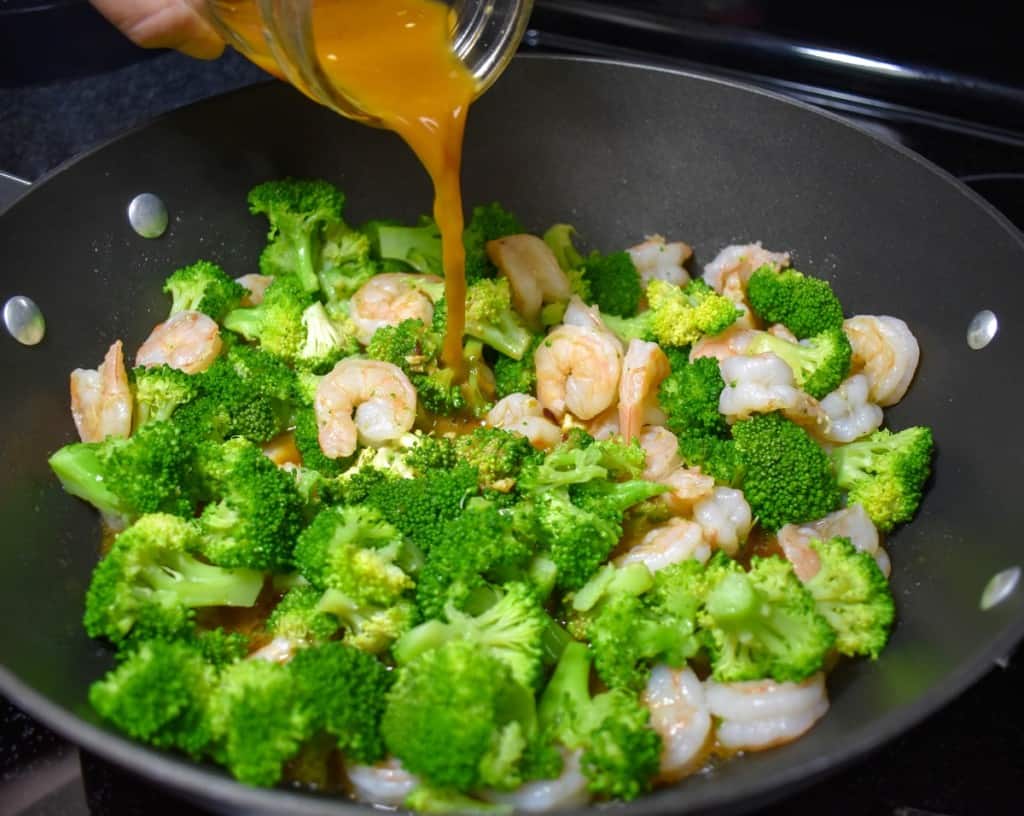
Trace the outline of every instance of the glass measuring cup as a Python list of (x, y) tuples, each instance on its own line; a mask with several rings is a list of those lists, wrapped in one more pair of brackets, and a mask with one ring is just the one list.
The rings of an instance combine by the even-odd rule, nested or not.
[[(325, 75), (314, 45), (312, 20), (314, 3), (328, 8), (332, 0), (206, 0), (207, 17), (227, 43), (268, 72), (291, 83), (311, 98), (345, 116), (371, 124), (380, 124)], [(452, 50), (474, 78), (477, 98), (496, 80), (514, 55), (528, 23), (533, 0), (449, 0), (449, 15)]]

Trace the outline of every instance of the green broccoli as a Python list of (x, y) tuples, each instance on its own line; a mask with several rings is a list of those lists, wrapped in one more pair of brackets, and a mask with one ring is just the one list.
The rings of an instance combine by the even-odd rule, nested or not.
[(443, 266), (441, 234), (436, 224), (432, 219), (424, 218), (418, 226), (413, 227), (382, 221), (372, 222), (363, 228), (369, 236), (372, 249), (375, 256), (385, 261), (399, 261), (417, 272), (441, 276), (444, 272)]
[(407, 445), (403, 460), (405, 464), (414, 475), (421, 475), (426, 471), (438, 469), (443, 470), (453, 468), (459, 461), (456, 454), (456, 442), (451, 438), (444, 436), (417, 434), (413, 437), (411, 444)]
[(542, 665), (544, 636), (551, 622), (531, 587), (523, 583), (514, 582), (506, 585), (496, 603), (474, 617), (449, 605), (445, 612), (448, 622), (432, 619), (409, 631), (394, 646), (393, 653), (399, 666), (408, 664), (425, 652), (452, 640), (465, 640), (484, 652), (492, 655), (506, 664), (516, 682), (528, 688), (534, 688), (539, 681)]
[(599, 307), (602, 316), (607, 315), (623, 318), (631, 318), (636, 315), (643, 292), (640, 277), (629, 253), (622, 251), (603, 255), (593, 251), (584, 261), (582, 278), (590, 298), (589, 302)]
[(817, 610), (829, 623), (836, 632), (836, 649), (843, 655), (865, 655), (876, 659), (885, 646), (894, 620), (895, 608), (888, 582), (871, 554), (857, 550), (847, 538), (833, 538), (826, 541), (811, 541), (809, 545), (818, 556), (820, 567), (817, 574), (803, 583), (814, 599)]
[[(504, 277), (496, 279), (483, 279), (470, 284), (466, 292), (464, 333), (479, 340), (505, 356), (519, 361), (526, 353), (534, 338), (512, 306), (509, 281)], [(447, 302), (444, 296), (444, 284), (423, 284), (423, 290), (434, 302), (433, 330), (441, 337), (445, 334), (447, 323)]]
[(573, 226), (566, 224), (554, 224), (543, 234), (543, 239), (552, 251), (562, 270), (568, 274), (572, 271), (583, 267), (586, 259), (578, 252), (573, 243), (573, 239), (578, 235)]
[(276, 638), (282, 638), (297, 647), (302, 648), (327, 642), (333, 638), (340, 628), (340, 622), (332, 615), (322, 611), (318, 608), (322, 593), (311, 585), (300, 585), (289, 590), (272, 610), (265, 624), (266, 631)]
[(415, 812), (431, 814), (511, 814), (514, 809), (511, 805), (486, 801), (455, 792), (419, 784), (404, 800), (403, 807)]
[(189, 402), (199, 395), (199, 378), (163, 364), (158, 366), (148, 367), (138, 367), (133, 370), (135, 404), (134, 419), (136, 429), (150, 422), (168, 420), (179, 406)]
[(521, 763), (535, 727), (536, 714), (532, 693), (515, 681), (506, 664), (467, 640), (453, 640), (425, 652), (397, 670), (396, 682), (390, 690), (381, 728), (387, 747), (410, 772), (420, 775), (428, 784), (463, 792), (486, 786), (504, 790), (519, 786), (523, 777)]
[(565, 649), (552, 677), (540, 700), (539, 715), (542, 729), (552, 734), (570, 750), (582, 750), (581, 766), (591, 792), (599, 796), (632, 799), (648, 790), (660, 764), (661, 738), (649, 725), (649, 711), (633, 694), (623, 689), (615, 689), (590, 697), (590, 657), (584, 643), (570, 643)]
[(861, 504), (877, 527), (884, 531), (891, 530), (896, 524), (911, 521), (922, 499), (924, 486), (930, 474), (934, 443), (931, 429), (921, 426), (915, 426), (896, 433), (886, 430), (877, 431), (865, 439), (837, 447), (832, 455), (839, 487), (847, 493), (847, 503)]
[(719, 334), (733, 324), (741, 313), (732, 301), (716, 292), (700, 279), (694, 279), (681, 287), (656, 279), (648, 285), (646, 293), (650, 309), (628, 319), (602, 314), (602, 319), (614, 333), (627, 342), (632, 339), (654, 340), (664, 347), (682, 347), (691, 345), (703, 336)]
[(738, 563), (718, 552), (706, 568), (704, 602), (699, 621), (705, 643), (711, 656), (712, 674), (717, 681), (732, 682), (770, 678), (779, 682), (800, 681), (821, 670), (826, 656), (835, 641), (835, 633), (825, 618), (817, 612), (814, 599), (797, 578), (790, 563), (781, 557), (752, 557), (750, 572), (744, 572)]
[(99, 715), (132, 737), (161, 748), (176, 748), (193, 757), (198, 757), (209, 748), (212, 738), (209, 725), (209, 701), (217, 680), (215, 670), (194, 643), (153, 639), (143, 642), (89, 689), (89, 701)]
[(386, 697), (395, 675), (375, 658), (341, 643), (333, 642), (300, 651), (287, 666), (307, 710), (311, 711), (313, 728), (327, 733), (348, 761), (370, 764), (384, 758), (385, 750), (381, 729), (381, 721), (386, 705)]
[(200, 445), (196, 468), (207, 502), (198, 520), (201, 532), (200, 550), (212, 563), (227, 567), (245, 567), (266, 570), (285, 570), (290, 566), (293, 546), (303, 522), (302, 503), (293, 476), (278, 468), (255, 444), (237, 436), (223, 443), (210, 442)]
[(317, 266), (320, 288), (329, 303), (344, 303), (374, 275), (380, 270), (371, 256), (371, 242), (365, 234), (340, 222), (326, 226), (323, 235), (323, 241)]
[(751, 307), (766, 323), (782, 323), (799, 339), (808, 338), (829, 330), (842, 329), (843, 313), (841, 304), (827, 281), (806, 276), (793, 269), (779, 270), (770, 265), (765, 265), (754, 272), (748, 281), (747, 294)]
[(270, 787), (282, 779), (285, 763), (297, 755), (305, 742), (315, 733), (318, 724), (314, 709), (304, 704), (303, 693), (289, 666), (263, 660), (245, 660), (228, 666), (221, 674), (219, 683), (210, 700), (210, 726), (217, 744), (215, 757), (227, 767), (237, 779), (247, 784)]
[[(659, 662), (678, 668), (699, 651), (700, 645), (696, 632), (696, 618), (700, 600), (703, 566), (696, 560), (690, 559), (659, 570), (653, 577), (651, 588), (638, 594), (631, 585), (644, 583), (613, 576), (585, 630), (591, 643), (598, 675), (610, 687), (620, 687), (638, 690), (645, 686), (652, 666)], [(585, 586), (577, 595), (588, 595)], [(626, 571), (643, 565), (631, 565)], [(626, 586), (620, 590), (615, 584)]]
[(530, 490), (579, 484), (600, 479), (635, 478), (643, 472), (646, 455), (642, 447), (637, 443), (626, 444), (613, 440), (597, 441), (579, 428), (573, 434), (541, 458), (535, 457), (527, 461), (522, 480), (523, 489)]
[(228, 313), (224, 319), (224, 326), (231, 331), (237, 332), (249, 340), (258, 342), (263, 350), (289, 361), (294, 360), (306, 342), (306, 328), (303, 322), (304, 312), (311, 302), (309, 296), (293, 278), (277, 277), (266, 290), (263, 300), (259, 305), (235, 309)]
[(518, 530), (516, 512), (502, 511), (490, 503), (476, 500), (444, 527), (438, 540), (429, 551), (416, 587), (417, 605), (423, 618), (440, 618), (449, 610), (456, 609), (482, 613), (498, 596), (492, 584), (508, 578), (519, 578), (527, 572), (532, 553), (529, 538)]
[(328, 182), (321, 180), (288, 179), (264, 182), (254, 188), (248, 194), (250, 213), (266, 215), (270, 224), (268, 238), (269, 243), (260, 259), (260, 269), (263, 274), (279, 277), (286, 275), (293, 276), (307, 293), (314, 293), (320, 288), (317, 265), (325, 228), (341, 223), (344, 200), (343, 193)]
[(306, 308), (302, 314), (301, 321), (305, 334), (305, 338), (295, 357), (296, 365), (319, 374), (324, 374), (330, 371), (338, 361), (359, 351), (359, 345), (351, 330), (347, 331), (331, 319), (322, 303), (316, 302)]
[(534, 358), (537, 349), (545, 336), (541, 334), (533, 336), (528, 347), (519, 360), (503, 355), (498, 355), (493, 367), (496, 396), (501, 399), (513, 393), (534, 394), (536, 390), (537, 379)]
[(500, 204), (494, 202), (489, 204), (474, 207), (463, 234), (463, 241), (466, 255), (465, 270), (466, 283), (471, 285), (483, 279), (496, 277), (498, 271), (487, 255), (486, 246), (488, 242), (511, 235), (524, 234), (525, 229), (517, 217), (503, 208)]
[(211, 262), (202, 260), (177, 270), (169, 276), (162, 290), (172, 296), (171, 316), (185, 310), (199, 311), (218, 321), (222, 319), (228, 312), (238, 307), (246, 292), (244, 287), (227, 276), (221, 267)]
[(478, 470), (481, 487), (507, 492), (513, 488), (524, 466), (542, 459), (542, 454), (536, 451), (525, 437), (499, 428), (489, 427), (477, 427), (470, 433), (456, 437), (452, 445), (453, 461), (465, 462)]
[(50, 456), (49, 464), (67, 492), (90, 503), (115, 525), (124, 526), (146, 513), (166, 512), (188, 517), (193, 516), (194, 500), (192, 469), (195, 448), (184, 433), (172, 423), (153, 421), (141, 427), (128, 440), (112, 437), (97, 443), (69, 443)]
[(852, 350), (849, 340), (841, 328), (827, 330), (797, 344), (764, 332), (758, 333), (748, 346), (745, 353), (753, 355), (769, 352), (781, 358), (793, 371), (797, 386), (813, 397), (819, 399), (838, 388), (850, 370)]
[(800, 523), (818, 519), (837, 509), (841, 500), (840, 490), (827, 455), (803, 430), (779, 413), (752, 416), (749, 420), (736, 422), (732, 428), (736, 458), (743, 473), (742, 489), (754, 515), (767, 530), (774, 531), (788, 523)]
[(86, 596), (85, 627), (90, 637), (104, 637), (117, 644), (131, 635), (136, 641), (149, 636), (176, 637), (191, 630), (194, 608), (212, 606), (253, 606), (263, 584), (263, 574), (249, 569), (232, 570), (201, 563), (191, 553), (198, 548), (199, 538), (195, 524), (171, 515), (155, 513), (143, 516), (133, 525), (118, 535), (108, 553), (95, 568)]
[(693, 361), (672, 366), (670, 375), (661, 383), (658, 393), (658, 401), (667, 418), (666, 427), (677, 435), (694, 435), (728, 438), (729, 426), (725, 418), (718, 410), (720, 396), (725, 384), (721, 375), (718, 361), (712, 357), (702, 357)]

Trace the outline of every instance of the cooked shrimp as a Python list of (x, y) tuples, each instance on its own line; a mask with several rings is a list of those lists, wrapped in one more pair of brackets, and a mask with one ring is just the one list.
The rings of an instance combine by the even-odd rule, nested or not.
[(889, 556), (881, 546), (878, 531), (863, 507), (857, 503), (810, 523), (799, 525), (790, 524), (782, 527), (778, 533), (778, 542), (786, 558), (791, 562), (798, 577), (804, 581), (811, 580), (821, 567), (817, 554), (807, 545), (812, 539), (826, 540), (838, 536), (848, 538), (857, 549), (872, 555), (886, 576), (890, 573)]
[(749, 533), (752, 525), (752, 517), (751, 510), (741, 490), (723, 487), (716, 487), (711, 495), (694, 504), (693, 518), (702, 528), (705, 541), (710, 547), (721, 550), (730, 556), (734, 555)]
[(662, 382), (671, 372), (669, 360), (658, 344), (635, 339), (630, 341), (623, 360), (621, 377), (619, 383), (619, 427), (623, 439), (628, 442), (639, 436), (652, 407), (657, 407), (657, 391)]
[(561, 421), (567, 410), (581, 420), (592, 419), (616, 401), (623, 354), (618, 345), (605, 333), (577, 326), (561, 325), (552, 331), (539, 346), (535, 354), (535, 363), (537, 378), (537, 396), (543, 406)]
[(408, 796), (419, 784), (419, 778), (404, 769), (398, 759), (392, 757), (372, 765), (346, 764), (346, 771), (355, 798), (359, 801), (379, 806), (400, 807)]
[(548, 449), (558, 444), (561, 440), (561, 430), (557, 425), (545, 416), (544, 409), (536, 398), (528, 394), (515, 393), (506, 396), (492, 407), (486, 417), (486, 424), (525, 436), (536, 449)]
[(255, 306), (262, 303), (265, 292), (274, 279), (273, 276), (269, 276), (260, 274), (250, 273), (236, 278), (236, 282), (243, 286), (248, 291), (247, 295), (242, 298), (241, 305), (245, 307)]
[(620, 429), (618, 406), (613, 404), (595, 417), (584, 424), (585, 430), (597, 440), (606, 440), (619, 435)]
[(752, 273), (762, 266), (769, 265), (778, 269), (787, 266), (790, 260), (789, 253), (777, 253), (764, 250), (760, 242), (745, 245), (731, 245), (721, 250), (711, 262), (704, 267), (703, 280), (721, 294), (730, 283), (738, 285), (745, 294), (747, 283)]
[(823, 673), (819, 673), (800, 683), (778, 683), (769, 680), (720, 684), (710, 680), (705, 683), (705, 694), (709, 710), (718, 720), (717, 739), (719, 746), (729, 751), (746, 750), (750, 751), (763, 750), (793, 741), (810, 729), (812, 725), (826, 713), (828, 705)]
[(725, 386), (719, 398), (719, 411), (731, 421), (748, 418), (751, 414), (781, 411), (789, 419), (817, 433), (824, 433), (828, 426), (828, 418), (817, 401), (796, 387), (792, 369), (779, 356), (769, 353), (759, 355), (730, 357), (720, 362), (721, 371)]
[(699, 468), (689, 468), (681, 465), (657, 481), (670, 487), (670, 492), (662, 494), (661, 498), (669, 507), (672, 511), (678, 514), (685, 514), (690, 512), (696, 503), (712, 494), (715, 484), (712, 477), (702, 473)]
[(692, 558), (704, 564), (711, 556), (711, 548), (705, 539), (702, 527), (695, 522), (679, 518), (671, 518), (666, 522), (652, 528), (645, 533), (640, 542), (613, 560), (618, 567), (634, 563), (643, 563), (652, 573), (669, 566)]
[(429, 325), (433, 318), (433, 303), (423, 290), (424, 285), (438, 285), (444, 283), (440, 277), (430, 275), (407, 273), (386, 273), (373, 276), (351, 297), (349, 315), (355, 327), (357, 340), (364, 345), (368, 345), (376, 331), (383, 326), (396, 325), (407, 319), (418, 319)]
[(691, 669), (674, 670), (664, 665), (658, 665), (652, 671), (641, 699), (651, 712), (650, 725), (662, 738), (662, 753), (658, 780), (665, 782), (675, 781), (699, 769), (711, 747), (712, 723), (703, 686)]
[(536, 326), (543, 304), (569, 301), (571, 294), (570, 283), (552, 251), (545, 242), (535, 235), (519, 234), (504, 237), (487, 243), (486, 250), (489, 258), (509, 281), (514, 309), (528, 322)]
[(691, 362), (702, 357), (713, 357), (721, 361), (734, 356), (743, 355), (756, 333), (748, 328), (734, 325), (718, 335), (702, 337), (692, 348), (689, 358)]
[(505, 793), (488, 792), (486, 796), (491, 801), (512, 806), (513, 808), (527, 812), (542, 812), (567, 807), (583, 805), (589, 803), (590, 797), (587, 789), (588, 783), (580, 768), (580, 751), (569, 752), (563, 749), (563, 768), (561, 774), (553, 779), (541, 779), (525, 783), (513, 791)]
[(82, 442), (98, 442), (110, 436), (124, 438), (130, 436), (134, 402), (124, 363), (122, 342), (118, 340), (110, 346), (97, 370), (75, 369), (70, 376), (71, 413)]
[(356, 450), (357, 442), (374, 447), (398, 439), (412, 428), (416, 414), (416, 392), (408, 378), (397, 366), (387, 362), (349, 358), (341, 361), (320, 382), (317, 388), (314, 405), (320, 447), (326, 456), (333, 458), (349, 456)]
[(674, 433), (663, 427), (652, 425), (643, 428), (639, 437), (639, 442), (645, 453), (645, 468), (641, 478), (650, 481), (658, 481), (682, 465), (678, 452), (678, 440)]
[(918, 342), (904, 321), (890, 316), (860, 315), (844, 320), (843, 328), (853, 347), (852, 369), (855, 373), (862, 371), (868, 379), (870, 400), (883, 407), (894, 405), (902, 399), (909, 387), (916, 372), (920, 355)]
[(173, 315), (166, 321), (155, 327), (147, 339), (138, 350), (135, 362), (136, 366), (150, 367), (164, 364), (189, 374), (199, 373), (210, 367), (222, 351), (222, 344), (217, 323), (202, 312), (186, 310)]
[(824, 397), (819, 404), (829, 419), (827, 431), (823, 434), (825, 441), (844, 443), (848, 443), (867, 435), (878, 429), (883, 421), (882, 409), (869, 401), (869, 380), (864, 374), (857, 374), (847, 379), (834, 391)]
[(644, 288), (653, 280), (662, 280), (677, 286), (685, 285), (691, 279), (683, 265), (692, 255), (692, 248), (684, 242), (666, 243), (664, 237), (658, 235), (646, 236), (645, 241), (627, 250), (641, 278)]

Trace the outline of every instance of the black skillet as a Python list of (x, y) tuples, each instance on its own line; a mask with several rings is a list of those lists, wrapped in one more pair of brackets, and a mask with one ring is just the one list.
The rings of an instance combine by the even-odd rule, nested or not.
[[(920, 422), (933, 426), (939, 449), (935, 476), (918, 518), (889, 541), (900, 622), (881, 660), (843, 663), (829, 678), (832, 710), (806, 737), (784, 748), (744, 758), (628, 805), (622, 813), (739, 812), (779, 796), (874, 748), (946, 703), (1010, 651), (1024, 632), (1024, 586), (988, 612), (978, 608), (983, 589), (994, 574), (1021, 563), (1019, 471), (1024, 445), (1013, 430), (1024, 393), (1018, 374), (1024, 351), (1015, 314), (1024, 298), (1024, 245), (1018, 232), (979, 198), (930, 164), (820, 112), (743, 87), (692, 75), (607, 63), (534, 57), (519, 60), (471, 112), (463, 171), (467, 203), (500, 199), (536, 231), (557, 220), (570, 220), (593, 245), (610, 251), (656, 231), (692, 243), (700, 265), (726, 244), (761, 239), (768, 248), (792, 250), (797, 268), (831, 279), (848, 312), (897, 314), (910, 324), (924, 352), (910, 396), (886, 415), (892, 428)], [(46, 466), (46, 455), (73, 437), (67, 397), (67, 373), (76, 366), (94, 367), (116, 337), (133, 351), (168, 308), (159, 286), (170, 270), (201, 257), (219, 261), (234, 276), (254, 270), (266, 225), (246, 212), (245, 192), (257, 182), (285, 175), (326, 177), (347, 191), (351, 222), (377, 216), (411, 218), (431, 207), (425, 173), (394, 136), (342, 120), (280, 84), (268, 84), (184, 108), (101, 148), (52, 174), (0, 219), (4, 297), (27, 293), (41, 305), (49, 328), (44, 344), (28, 349), (5, 337), (0, 343), (5, 427), (0, 446), (0, 689), (35, 717), (88, 749), (217, 810), (306, 814), (353, 812), (345, 801), (240, 786), (218, 771), (137, 745), (99, 725), (87, 706), (87, 688), (111, 664), (108, 650), (86, 637), (80, 624), (83, 593), (98, 553), (99, 529), (95, 513), (62, 492)], [(127, 225), (126, 204), (139, 192), (156, 192), (170, 208), (170, 228), (158, 241), (140, 238)], [(983, 308), (1002, 318), (995, 341), (973, 352), (964, 339), (969, 320)]]

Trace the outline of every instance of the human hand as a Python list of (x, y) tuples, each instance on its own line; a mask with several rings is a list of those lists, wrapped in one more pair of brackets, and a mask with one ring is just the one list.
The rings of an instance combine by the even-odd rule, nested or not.
[(204, 0), (90, 0), (91, 4), (118, 29), (136, 44), (148, 48), (169, 48), (178, 50), (190, 56), (205, 59), (213, 59), (221, 55), (225, 43), (199, 11), (198, 6)]

